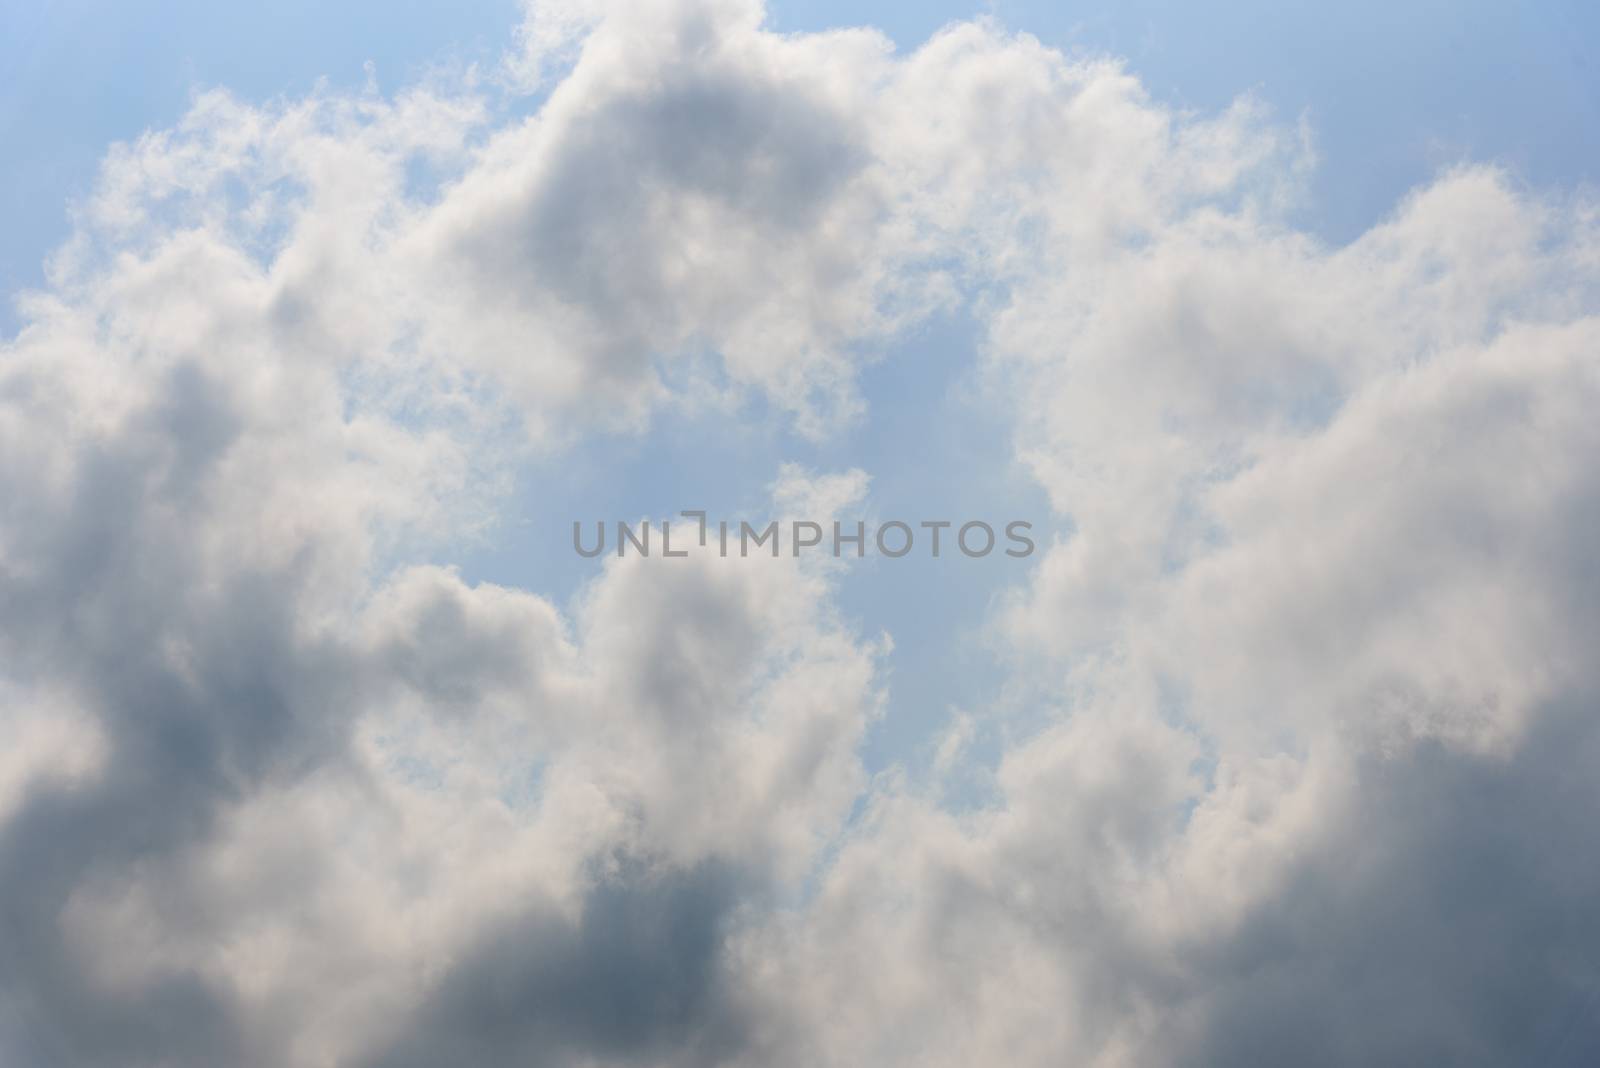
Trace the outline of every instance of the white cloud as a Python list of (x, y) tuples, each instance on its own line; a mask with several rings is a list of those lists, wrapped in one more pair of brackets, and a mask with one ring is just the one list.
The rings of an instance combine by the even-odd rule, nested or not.
[[(21, 333), (0, 351), (0, 651), (11, 748), (0, 762), (1, 1054), (20, 1063), (471, 1064), (1048, 1064), (1505, 1062), (1549, 1052), (1576, 1064), (1598, 1041), (1582, 1014), (1600, 939), (1588, 912), (1600, 875), (1584, 821), (1594, 804), (1596, 422), (1600, 238), (1592, 205), (1531, 194), (1490, 168), (1447, 173), (1350, 246), (1329, 249), (1284, 222), (1308, 159), (1303, 140), (1246, 100), (1214, 118), (1173, 114), (1113, 62), (1075, 62), (989, 24), (957, 24), (903, 57), (875, 32), (777, 36), (751, 3), (535, 7), (510, 73), (550, 93), (530, 119), (502, 125), (483, 88), (437, 82), (394, 98), (326, 94), (259, 107), (208, 93), (179, 128), (115, 150)], [(759, 391), (813, 436), (861, 414), (858, 365), (910, 321), (961, 301), (984, 323), (985, 368), (1016, 413), (1017, 451), (1073, 525), (997, 621), (1044, 726), (1004, 725), (994, 805), (947, 808), (939, 785), (864, 776), (857, 754), (891, 645), (856, 637), (830, 607), (841, 570), (782, 559), (612, 559), (571, 608), (413, 562), (487, 523), (521, 452), (646, 425), (654, 408), (711, 390)], [(789, 467), (772, 484), (774, 515), (835, 512), (864, 500), (868, 475)], [(934, 769), (954, 776), (981, 709), (967, 710)]]
[[(1108, 243), (1085, 239), (1084, 220), (991, 177), (1043, 221), (991, 318), (990, 366), (1017, 398), (1019, 450), (1076, 529), (1047, 555), (1002, 620), (1020, 650), (1016, 669), (1062, 703), (1064, 718), (1003, 755), (997, 805), (958, 818), (916, 789), (892, 789), (847, 843), (809, 914), (783, 920), (749, 951), (771, 967), (772, 997), (804, 1021), (761, 1055), (785, 1063), (1401, 1063), (1429, 1055), (1483, 1064), (1549, 1051), (1576, 1064), (1596, 1039), (1581, 1021), (1595, 980), (1592, 925), (1570, 919), (1573, 900), (1595, 890), (1600, 868), (1565, 811), (1593, 804), (1581, 770), (1593, 753), (1595, 573), (1584, 548), (1600, 496), (1594, 477), (1596, 230), (1590, 205), (1539, 200), (1488, 168), (1447, 174), (1350, 247), (1329, 249), (1288, 228), (1252, 189), (1262, 156), (1214, 134), (1161, 140), (1116, 164), (1130, 186), (1180, 191), (1141, 203), (1136, 225)], [(1239, 166), (1222, 173), (1186, 155), (1191, 142), (1228, 145)]]

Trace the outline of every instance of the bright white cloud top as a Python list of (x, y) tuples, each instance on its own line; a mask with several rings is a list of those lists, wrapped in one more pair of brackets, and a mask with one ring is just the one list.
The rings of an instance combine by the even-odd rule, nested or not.
[[(993, 23), (956, 23), (908, 54), (871, 30), (778, 35), (752, 2), (539, 5), (502, 70), (438, 76), (393, 96), (333, 92), (257, 106), (211, 91), (177, 127), (116, 148), (0, 363), (0, 1059), (15, 1065), (745, 1065), (1588, 1064), (1600, 1055), (1600, 657), (1600, 210), (1587, 194), (1526, 190), (1493, 166), (1450, 169), (1353, 242), (1331, 248), (1289, 222), (1312, 161), (1307, 132), (1245, 99), (1218, 115), (1169, 111), (1115, 61), (1070, 59)], [(958, 311), (981, 325), (980, 372), (1014, 428), (1014, 452), (1070, 532), (1006, 580), (987, 627), (1006, 673), (993, 704), (956, 717), (927, 769), (867, 772), (861, 742), (893, 689), (894, 635), (863, 634), (837, 607), (850, 566), (786, 559), (608, 560), (570, 608), (539, 591), (471, 583), (435, 563), (495, 519), (519, 466), (689, 410), (744, 420), (759, 406), (814, 440), (874, 416), (860, 371), (906, 330)], [(856, 514), (872, 473), (785, 468), (773, 471), (773, 514)]]

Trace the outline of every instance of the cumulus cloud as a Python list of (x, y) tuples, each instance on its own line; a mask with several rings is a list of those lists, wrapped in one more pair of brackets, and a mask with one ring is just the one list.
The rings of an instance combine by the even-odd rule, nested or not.
[[(393, 98), (325, 93), (257, 106), (206, 93), (178, 127), (117, 148), (0, 364), (0, 967), (0, 1055), (17, 1064), (750, 1064), (1587, 1063), (1598, 1051), (1600, 861), (1584, 822), (1596, 803), (1596, 677), (1600, 232), (1592, 203), (1524, 190), (1493, 167), (1446, 172), (1351, 244), (1329, 248), (1286, 222), (1309, 157), (1304, 140), (1247, 99), (1212, 117), (1171, 112), (1112, 60), (1073, 60), (987, 22), (955, 24), (904, 56), (872, 30), (778, 36), (752, 3), (537, 5), (502, 75), (540, 99), (530, 118), (506, 119), (490, 84), (441, 78)], [(1015, 415), (1016, 452), (1071, 525), (993, 622), (1030, 716), (1001, 725), (992, 803), (952, 805), (939, 777), (969, 773), (972, 708), (930, 773), (866, 775), (857, 752), (881, 704), (891, 641), (857, 635), (832, 606), (849, 566), (784, 559), (609, 559), (571, 605), (424, 564), (490, 523), (520, 459), (602, 434), (643, 432), (660, 409), (763, 397), (804, 435), (869, 417), (856, 375), (908, 323), (959, 305), (983, 325), (982, 367)], [(773, 515), (834, 513), (862, 502), (870, 473), (784, 466), (772, 486)]]

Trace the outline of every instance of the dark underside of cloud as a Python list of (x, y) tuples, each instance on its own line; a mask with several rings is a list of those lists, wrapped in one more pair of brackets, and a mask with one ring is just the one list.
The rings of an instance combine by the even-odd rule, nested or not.
[(486, 932), (481, 943), (466, 948), (421, 1007), (402, 1024), (392, 1047), (370, 1060), (371, 1068), (414, 1068), (442, 1064), (473, 1064), (492, 1068), (537, 1062), (554, 1065), (600, 1062), (624, 1064), (725, 1063), (740, 1046), (742, 1021), (727, 997), (729, 980), (721, 951), (729, 910), (735, 902), (735, 877), (716, 864), (655, 876), (639, 865), (624, 863), (620, 870), (599, 878), (575, 924), (547, 910), (530, 910)]
[(1600, 857), (1585, 845), (1600, 807), (1600, 738), (1592, 699), (1564, 702), (1510, 760), (1465, 758), (1430, 745), (1405, 760), (1372, 759), (1363, 772), (1364, 789), (1341, 829), (1295, 870), (1270, 903), (1255, 911), (1226, 942), (1198, 950), (1189, 962), (1190, 1004), (1179, 1005), (1162, 1043), (1172, 1063), (1207, 1065), (1400, 1065), (1430, 1062), (1470, 1065), (1524, 1064), (1575, 1067), (1600, 1061), (1600, 873)]

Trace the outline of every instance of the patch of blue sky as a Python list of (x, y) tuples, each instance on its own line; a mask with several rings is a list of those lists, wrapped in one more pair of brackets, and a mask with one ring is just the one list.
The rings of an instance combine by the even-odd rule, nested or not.
[[(984, 633), (995, 597), (1022, 582), (1059, 531), (1042, 490), (1011, 457), (1011, 430), (982, 394), (975, 355), (978, 327), (966, 314), (954, 313), (928, 322), (904, 335), (862, 372), (861, 389), (869, 404), (867, 416), (818, 441), (797, 435), (787, 417), (754, 398), (734, 420), (713, 412), (691, 417), (660, 413), (646, 435), (595, 438), (524, 469), (514, 504), (486, 541), (449, 559), (469, 581), (485, 580), (532, 589), (567, 605), (580, 587), (600, 573), (601, 560), (580, 558), (572, 544), (572, 522), (583, 521), (589, 546), (596, 519), (613, 528), (616, 520), (671, 519), (684, 509), (705, 509), (710, 519), (763, 526), (772, 515), (769, 490), (784, 463), (796, 463), (822, 474), (861, 468), (873, 479), (865, 502), (840, 516), (841, 522), (902, 520), (916, 531), (913, 552), (894, 560), (869, 550), (838, 578), (838, 604), (848, 624), (866, 639), (887, 631), (896, 645), (888, 664), (888, 713), (871, 728), (863, 756), (872, 771), (899, 761), (924, 764), (954, 711), (991, 703), (1004, 673)], [(969, 520), (988, 521), (999, 536), (995, 550), (983, 558), (965, 558), (953, 545), (956, 527)], [(1013, 519), (1030, 520), (1037, 551), (1029, 560), (1005, 556), (1004, 526)], [(935, 560), (918, 525), (924, 521), (952, 521)]]

